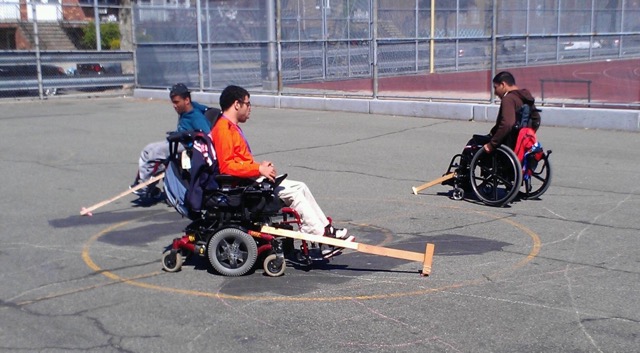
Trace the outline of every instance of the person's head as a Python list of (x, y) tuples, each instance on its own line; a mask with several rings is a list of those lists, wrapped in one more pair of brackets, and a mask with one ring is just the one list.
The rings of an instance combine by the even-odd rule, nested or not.
[(510, 72), (502, 71), (497, 74), (492, 80), (495, 94), (502, 99), (506, 93), (516, 88), (516, 84), (514, 76)]
[(191, 101), (191, 95), (189, 89), (183, 83), (178, 83), (171, 87), (170, 92), (170, 98), (172, 102), (175, 111), (179, 114), (181, 114), (192, 110)]
[(251, 110), (250, 95), (248, 91), (241, 87), (233, 85), (228, 85), (222, 92), (219, 100), (221, 109), (224, 114), (230, 118), (236, 119), (238, 123), (245, 122), (249, 117)]

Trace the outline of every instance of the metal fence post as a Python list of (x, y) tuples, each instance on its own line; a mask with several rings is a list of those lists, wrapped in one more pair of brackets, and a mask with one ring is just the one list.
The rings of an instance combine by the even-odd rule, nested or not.
[(98, 0), (93, 0), (94, 6), (94, 16), (96, 36), (96, 45), (97, 51), (101, 51), (101, 39), (100, 22), (98, 4)]
[(379, 95), (378, 88), (379, 83), (378, 80), (378, 18), (378, 0), (372, 0), (372, 20), (373, 34), (372, 39), (373, 43), (373, 98), (377, 99)]
[(276, 5), (276, 28), (277, 58), (277, 71), (276, 69), (277, 77), (277, 94), (280, 95), (282, 94), (283, 86), (282, 63), (282, 8), (281, 0), (277, 0)]
[(430, 52), (430, 69), (429, 71), (432, 75), (435, 71), (435, 62), (434, 64), (435, 56), (435, 4), (435, 0), (431, 0), (430, 7), (430, 36), (429, 34), (430, 40), (430, 46), (429, 44)]
[(202, 32), (202, 23), (200, 15), (201, 13), (201, 0), (196, 0), (196, 23), (197, 35), (198, 73), (198, 82), (199, 88), (202, 92), (204, 90), (203, 55), (203, 50), (202, 45), (203, 47)]
[[(491, 22), (492, 20), (491, 33), (492, 49), (491, 68), (491, 81), (495, 77), (497, 69), (497, 53), (496, 46), (497, 24), (497, 0), (492, 0), (492, 17)], [(491, 87), (490, 92), (490, 103), (494, 101), (495, 97), (495, 92)]]
[(42, 76), (41, 61), (40, 53), (39, 38), (37, 21), (37, 17), (36, 4), (34, 0), (31, 0), (31, 6), (33, 22), (34, 37), (34, 41), (36, 58), (36, 68), (37, 72), (38, 90), (40, 100), (44, 99)]
[(276, 59), (276, 44), (277, 40), (276, 31), (276, 7), (275, 0), (267, 0), (267, 42), (267, 68), (266, 77), (263, 78), (263, 89), (271, 90), (277, 90), (278, 88), (277, 84)]

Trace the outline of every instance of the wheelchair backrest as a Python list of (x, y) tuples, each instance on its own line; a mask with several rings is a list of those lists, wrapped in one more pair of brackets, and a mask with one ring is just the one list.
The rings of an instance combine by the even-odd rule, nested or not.
[[(183, 131), (170, 134), (167, 138), (170, 144), (170, 153), (165, 180), (165, 187), (169, 203), (181, 214), (190, 218), (202, 210), (203, 197), (205, 193), (217, 190), (219, 186), (215, 178), (219, 173), (215, 151), (208, 135), (200, 131)], [(182, 168), (182, 161), (183, 147), (189, 157), (189, 170)]]
[(214, 127), (218, 119), (220, 118), (221, 114), (221, 110), (217, 108), (210, 108), (206, 110), (204, 114), (207, 119), (211, 125), (212, 129)]
[[(208, 135), (198, 131), (185, 131), (172, 134), (168, 137), (170, 144), (170, 155), (165, 178), (165, 187), (169, 203), (181, 214), (192, 219), (199, 216), (202, 211), (215, 212), (228, 212), (238, 215), (244, 219), (251, 219), (279, 212), (283, 205), (275, 192), (275, 188), (287, 175), (279, 176), (276, 184), (266, 181), (258, 182), (252, 179), (241, 178), (220, 174), (215, 151)], [(190, 170), (182, 169), (182, 155), (180, 145), (182, 145), (190, 158)]]

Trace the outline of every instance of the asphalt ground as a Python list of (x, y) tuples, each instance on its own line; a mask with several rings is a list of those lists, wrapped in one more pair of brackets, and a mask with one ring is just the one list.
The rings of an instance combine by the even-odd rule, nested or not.
[(266, 277), (260, 269), (240, 278), (221, 277), (210, 270), (206, 258), (192, 257), (178, 273), (162, 272), (161, 253), (189, 222), (163, 203), (141, 208), (130, 195), (95, 211), (93, 217), (79, 217), (79, 210), (125, 191), (135, 175), (138, 155), (146, 143), (160, 139), (175, 126), (176, 116), (169, 102), (115, 98), (25, 102), (0, 102), (0, 141), (2, 193), (0, 204), (0, 266), (0, 351), (33, 352), (224, 352), (636, 352), (640, 346), (639, 203), (640, 156), (637, 152), (638, 134), (542, 126), (538, 136), (547, 149), (552, 149), (553, 183), (541, 200), (518, 201), (505, 208), (489, 207), (470, 200), (454, 201), (447, 196), (451, 188), (438, 185), (414, 196), (410, 187), (438, 178), (473, 133), (486, 132), (492, 127), (485, 123), (343, 113), (254, 108), (251, 119), (243, 127), (257, 158), (272, 160), (279, 171), (306, 182), (328, 215), (364, 243), (421, 252), (428, 241), (436, 245), (431, 277), (418, 276), (422, 264), (350, 251), (310, 270), (288, 267), (283, 278)]

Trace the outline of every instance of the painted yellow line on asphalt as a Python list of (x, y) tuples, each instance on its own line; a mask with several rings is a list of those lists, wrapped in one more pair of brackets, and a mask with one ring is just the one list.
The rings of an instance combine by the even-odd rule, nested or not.
[[(254, 301), (287, 301), (296, 302), (319, 301), (371, 300), (423, 295), (470, 285), (477, 285), (486, 281), (482, 278), (438, 287), (405, 292), (351, 296), (313, 297), (260, 296), (246, 295), (232, 295), (214, 292), (209, 292), (194, 290), (174, 288), (137, 281), (141, 278), (147, 278), (163, 274), (162, 271), (126, 278), (118, 275), (108, 270), (103, 269), (94, 262), (90, 256), (90, 248), (99, 238), (128, 224), (152, 216), (146, 216), (136, 219), (115, 224), (90, 237), (83, 247), (82, 258), (89, 268), (102, 275), (114, 281), (147, 289), (176, 293), (194, 296), (233, 300)], [(521, 224), (509, 219), (481, 211), (471, 211), (506, 223), (522, 231), (530, 237), (533, 243), (532, 247), (526, 257), (511, 267), (510, 270), (514, 270), (523, 266), (537, 256), (541, 247), (540, 237), (533, 231)], [(503, 270), (496, 273), (506, 272)]]

